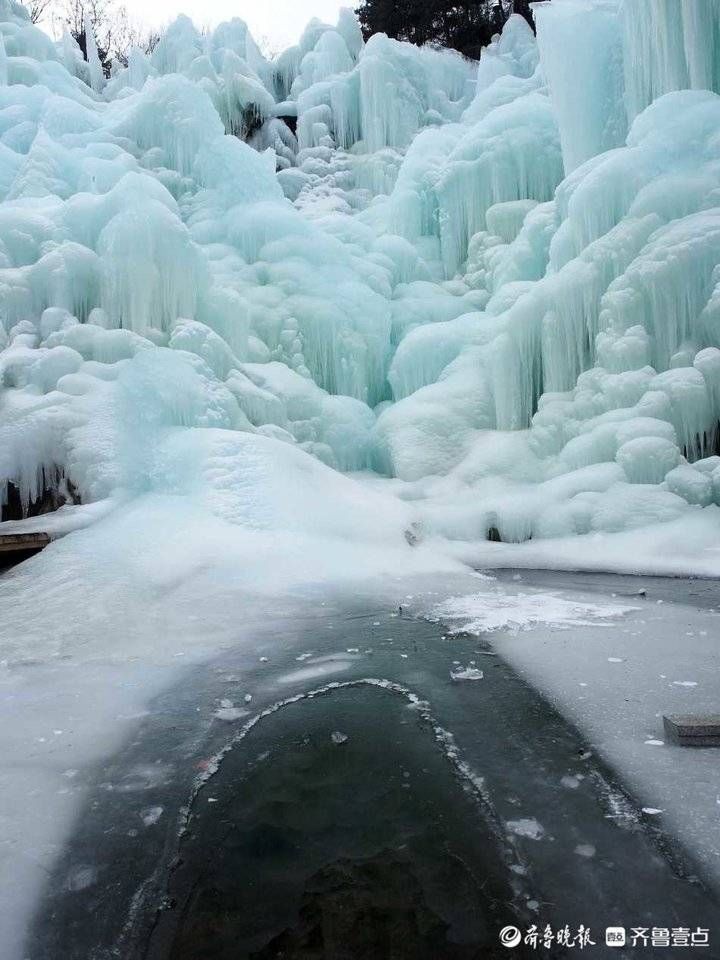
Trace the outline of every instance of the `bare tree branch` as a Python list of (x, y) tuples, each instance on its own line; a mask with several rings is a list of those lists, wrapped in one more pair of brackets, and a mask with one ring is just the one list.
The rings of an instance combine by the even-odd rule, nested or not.
[(48, 12), (53, 0), (33, 0), (27, 4), (27, 8), (30, 15), (31, 22), (34, 24), (40, 23)]
[(124, 5), (115, 0), (31, 0), (30, 11), (32, 17), (37, 10), (36, 21), (52, 12), (55, 25), (65, 30), (75, 39), (87, 60), (85, 29), (86, 16), (91, 23), (105, 75), (110, 76), (111, 62), (115, 61), (123, 66), (127, 66), (129, 50), (135, 46), (147, 53), (151, 52), (160, 40), (160, 34), (130, 18)]

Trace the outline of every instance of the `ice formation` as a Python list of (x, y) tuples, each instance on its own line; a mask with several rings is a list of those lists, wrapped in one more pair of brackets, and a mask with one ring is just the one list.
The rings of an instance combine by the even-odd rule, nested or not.
[(237, 18), (204, 35), (181, 15), (149, 56), (137, 49), (106, 79), (89, 29), (87, 62), (70, 36), (54, 43), (14, 0), (0, 0), (0, 494), (4, 520), (35, 509), (44, 496), (85, 503), (156, 493), (200, 499), (218, 516), (249, 527), (294, 522), (267, 490), (274, 468), (295, 478), (294, 510), (317, 502), (302, 489), (327, 483), (317, 470), (352, 472), (341, 492), (339, 513), (384, 489), (398, 510), (393, 532), (461, 540), (526, 541), (641, 528), (703, 510), (717, 524), (720, 487), (720, 2), (713, 0), (559, 0), (535, 5), (538, 37), (515, 15), (475, 64), (450, 51), (419, 49), (377, 34), (365, 44), (353, 14), (345, 9), (334, 27), (312, 20), (297, 46), (268, 61)]

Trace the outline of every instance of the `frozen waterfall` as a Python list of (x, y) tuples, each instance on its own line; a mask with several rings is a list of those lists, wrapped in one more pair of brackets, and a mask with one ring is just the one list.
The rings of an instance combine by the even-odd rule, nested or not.
[(87, 63), (73, 40), (51, 41), (14, 0), (0, 0), (0, 498), (6, 519), (32, 511), (50, 486), (72, 503), (123, 502), (146, 493), (184, 497), (225, 521), (253, 529), (323, 525), (343, 538), (348, 503), (357, 514), (353, 536), (402, 538), (403, 531), (446, 540), (522, 541), (622, 532), (698, 515), (720, 523), (720, 0), (553, 0), (535, 5), (538, 37), (515, 15), (475, 64), (450, 51), (419, 48), (378, 35), (364, 43), (353, 13), (344, 10), (335, 26), (312, 21), (295, 47), (268, 61), (237, 18), (203, 36), (185, 16), (172, 23), (151, 55), (133, 49), (127, 66), (104, 76), (90, 29)]

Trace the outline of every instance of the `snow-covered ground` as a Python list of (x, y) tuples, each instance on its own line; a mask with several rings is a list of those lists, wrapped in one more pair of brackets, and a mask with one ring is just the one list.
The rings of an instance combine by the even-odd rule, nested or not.
[(598, 534), (534, 541), (523, 544), (494, 543), (452, 544), (447, 551), (449, 555), (477, 567), (506, 568), (510, 567), (580, 571), (611, 572), (638, 575), (681, 577), (693, 576), (717, 579), (720, 560), (720, 543), (716, 526), (701, 511), (694, 516), (633, 531), (611, 534)]

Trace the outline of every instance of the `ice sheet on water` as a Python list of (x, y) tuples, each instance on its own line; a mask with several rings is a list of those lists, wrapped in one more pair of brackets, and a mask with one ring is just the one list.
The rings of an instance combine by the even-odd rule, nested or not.
[[(720, 692), (720, 685), (712, 666), (715, 655), (718, 612), (712, 608), (712, 585), (703, 589), (711, 608), (689, 602), (697, 587), (660, 581), (643, 583), (647, 593), (640, 608), (614, 621), (612, 630), (598, 630), (593, 624), (574, 627), (571, 634), (540, 624), (529, 635), (520, 631), (500, 631), (492, 635), (493, 646), (500, 656), (551, 700), (575, 723), (589, 745), (622, 773), (626, 787), (638, 802), (637, 808), (611, 784), (601, 784), (609, 815), (623, 825), (635, 825), (641, 817), (663, 817), (663, 826), (685, 842), (712, 877), (718, 877), (720, 856), (714, 825), (717, 815), (717, 790), (712, 751), (692, 750), (670, 743), (663, 735), (663, 715), (711, 712)], [(616, 584), (636, 604), (632, 579)], [(592, 593), (580, 598), (595, 603)]]

